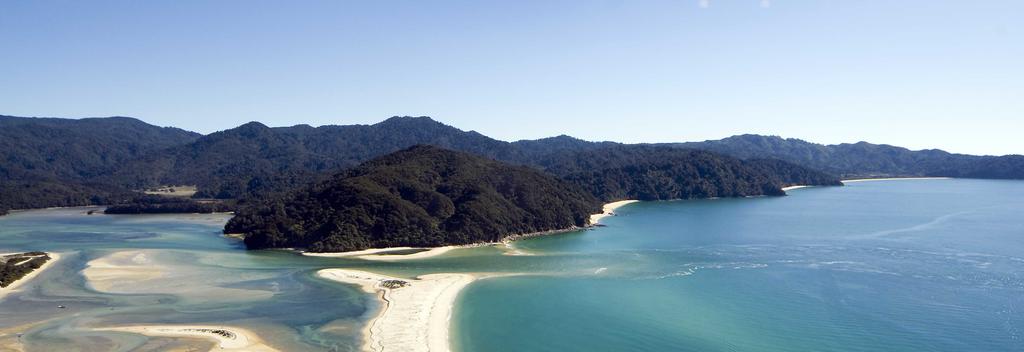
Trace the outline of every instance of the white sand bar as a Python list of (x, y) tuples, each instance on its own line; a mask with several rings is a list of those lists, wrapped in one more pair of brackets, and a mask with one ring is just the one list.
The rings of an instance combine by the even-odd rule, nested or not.
[(135, 251), (123, 251), (114, 253), (88, 262), (86, 268), (81, 272), (91, 287), (96, 290), (106, 292), (135, 293), (126, 288), (165, 277), (166, 273), (163, 268), (153, 263), (149, 256), (150, 252), (142, 250)]
[(795, 185), (793, 186), (783, 187), (781, 190), (785, 192), (786, 191), (810, 187), (812, 186), (802, 185)]
[(631, 203), (638, 202), (638, 200), (624, 200), (608, 203), (603, 205), (602, 209), (602, 213), (598, 214), (594, 214), (590, 216), (589, 223), (590, 225), (594, 225), (598, 224), (601, 219), (610, 216), (615, 215), (614, 210), (618, 208)]
[[(7, 287), (0, 288), (0, 299), (2, 299), (8, 294), (15, 291), (49, 268), (61, 258), (60, 253), (47, 252), (47, 255), (51, 258), (42, 265), (28, 274), (7, 286)], [(19, 253), (11, 253), (3, 255), (16, 254), (21, 254)]]
[(867, 181), (887, 181), (910, 180), (941, 180), (952, 179), (949, 177), (905, 177), (903, 178), (877, 178), (857, 179), (841, 180), (842, 183), (869, 182)]
[(135, 326), (116, 327), (93, 329), (99, 331), (108, 331), (127, 332), (156, 337), (184, 337), (199, 338), (213, 341), (218, 344), (209, 351), (238, 351), (269, 352), (280, 351), (264, 344), (257, 334), (241, 328), (209, 325), (140, 325)]
[[(364, 271), (341, 269), (324, 269), (317, 272), (319, 277), (340, 282), (358, 285), (366, 292), (380, 292), (384, 306), (365, 328), (363, 350), (369, 351), (450, 352), (449, 339), (449, 327), (453, 304), (460, 290), (476, 279), (475, 275), (450, 273), (424, 275), (414, 280), (396, 278)], [(398, 285), (386, 287), (387, 284), (395, 284), (404, 282), (404, 286)]]
[[(466, 247), (468, 246), (445, 246), (443, 247), (428, 248), (408, 247), (397, 247), (379, 248), (356, 251), (320, 253), (303, 252), (302, 255), (324, 257), (351, 257), (365, 260), (380, 261), (397, 261), (423, 259), (442, 255), (454, 249)], [(407, 254), (386, 254), (389, 252), (414, 250), (421, 249), (423, 251)]]

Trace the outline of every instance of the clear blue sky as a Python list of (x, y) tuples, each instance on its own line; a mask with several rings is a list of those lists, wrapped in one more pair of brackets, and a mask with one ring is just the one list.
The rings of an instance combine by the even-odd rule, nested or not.
[(1024, 1), (955, 1), (641, 0), (437, 1), (75, 1), (0, 1), (0, 115), (72, 117), (123, 115), (206, 133), (257, 120), (272, 126), (372, 123), (394, 115), (428, 115), (451, 125), (507, 140), (567, 134), (591, 140), (658, 142), (715, 139), (742, 133), (772, 134), (826, 143), (864, 141), (983, 154), (1024, 153)]

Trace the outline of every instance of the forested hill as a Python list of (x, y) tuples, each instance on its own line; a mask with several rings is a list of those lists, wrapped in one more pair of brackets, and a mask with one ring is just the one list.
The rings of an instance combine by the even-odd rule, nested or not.
[[(225, 228), (227, 233), (245, 233), (248, 248), (298, 247), (318, 251), (342, 251), (391, 246), (432, 246), (497, 241), (509, 235), (569, 228), (586, 225), (589, 214), (600, 212), (600, 204), (606, 201), (625, 199), (647, 200), (768, 195), (782, 195), (781, 186), (792, 183), (824, 185), (838, 185), (838, 180), (828, 175), (779, 162), (742, 161), (705, 152), (638, 146), (613, 146), (549, 158), (551, 174), (530, 167), (518, 166), (431, 146), (415, 146), (370, 161), (325, 181), (282, 197), (268, 199), (242, 207)], [(779, 168), (786, 169), (787, 174), (776, 173)]]
[(752, 196), (763, 195), (783, 195), (782, 187), (793, 185), (842, 185), (835, 176), (777, 160), (741, 160), (704, 151), (684, 150), (675, 148), (632, 145), (619, 145), (571, 153), (559, 153), (539, 161), (547, 171), (588, 190), (596, 196), (607, 201), (626, 199), (657, 200)]
[(126, 117), (71, 119), (0, 116), (0, 214), (11, 208), (29, 208), (99, 204), (124, 201), (133, 197), (133, 193), (117, 184), (98, 181), (106, 174), (127, 162), (171, 146), (187, 144), (199, 138), (199, 134), (176, 128), (152, 126), (136, 119)]
[(748, 135), (701, 142), (677, 143), (668, 145), (679, 147), (712, 151), (741, 158), (769, 158), (783, 160), (848, 178), (873, 177), (936, 176), (1005, 179), (1024, 179), (1024, 157), (1018, 155), (996, 156), (979, 156), (950, 153), (935, 149), (914, 151), (900, 147), (862, 142), (850, 144), (825, 145), (807, 142), (799, 139), (785, 139), (775, 136)]
[(392, 246), (432, 246), (497, 241), (509, 235), (562, 229), (586, 225), (590, 214), (600, 212), (601, 202), (581, 188), (529, 167), (511, 165), (469, 154), (428, 146), (415, 146), (373, 160), (314, 185), (302, 188), (287, 196), (243, 207), (227, 225), (225, 232), (247, 234), (245, 242), (249, 248), (297, 247), (317, 251), (343, 251)]
[(325, 172), (354, 166), (369, 159), (418, 144), (429, 144), (504, 160), (517, 159), (516, 151), (510, 143), (492, 139), (472, 131), (467, 132), (435, 121), (427, 117), (394, 117), (373, 125), (325, 126), (315, 128), (307, 125), (271, 128), (257, 122), (251, 122), (233, 129), (207, 135), (192, 143), (172, 148), (126, 164), (109, 177), (111, 181), (137, 187), (165, 184), (194, 184), (199, 186), (197, 197), (234, 198), (250, 196), (287, 189), (312, 181)]
[(47, 178), (71, 179), (87, 181), (127, 161), (167, 147), (189, 143), (199, 138), (199, 134), (175, 128), (153, 126), (136, 119), (124, 117), (71, 119), (0, 116), (0, 176), (10, 179)]
[[(611, 142), (592, 142), (566, 136), (511, 142), (496, 140), (473, 131), (464, 131), (424, 117), (394, 117), (373, 125), (268, 127), (256, 122), (204, 136), (179, 129), (153, 126), (135, 119), (119, 117), (74, 120), (0, 117), (0, 213), (5, 209), (131, 202), (134, 209), (148, 209), (132, 199), (134, 190), (165, 185), (198, 185), (194, 198), (249, 199), (268, 198), (311, 183), (375, 157), (420, 144), (432, 145), (552, 172), (582, 186), (589, 186), (602, 199), (624, 196), (655, 199), (725, 195), (737, 189), (715, 180), (717, 176), (775, 185), (797, 183), (828, 183), (821, 175), (810, 170), (847, 177), (904, 176), (942, 176), (988, 178), (1024, 178), (1024, 156), (987, 157), (952, 154), (937, 150), (912, 151), (897, 147), (864, 143), (823, 146), (798, 140), (751, 135), (738, 136), (716, 141), (654, 145), (629, 145)], [(746, 160), (742, 168), (718, 155), (685, 153), (692, 149), (706, 150)], [(624, 182), (639, 174), (650, 174), (651, 185)], [(702, 176), (703, 185), (689, 184), (695, 171)], [(578, 163), (579, 160), (605, 160), (615, 163)], [(692, 168), (701, 162), (716, 167)], [(682, 163), (672, 166), (658, 159)], [(747, 170), (757, 164), (758, 173)], [(736, 194), (752, 194), (753, 188)]]

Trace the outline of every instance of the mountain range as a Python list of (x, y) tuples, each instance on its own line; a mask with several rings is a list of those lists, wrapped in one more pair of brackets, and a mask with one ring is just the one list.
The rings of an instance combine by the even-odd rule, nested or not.
[[(328, 180), (335, 174), (369, 160), (417, 145), (430, 145), (463, 152), (514, 165), (524, 165), (558, 177), (583, 188), (602, 200), (622, 198), (665, 199), (779, 193), (776, 188), (795, 183), (834, 184), (835, 178), (866, 177), (935, 176), (1024, 179), (1024, 156), (973, 156), (934, 150), (913, 151), (898, 147), (865, 143), (825, 145), (771, 136), (743, 135), (714, 141), (636, 145), (611, 142), (590, 142), (567, 136), (508, 142), (449, 126), (426, 117), (394, 117), (373, 125), (268, 127), (256, 121), (206, 136), (176, 128), (153, 126), (136, 119), (124, 117), (76, 119), (0, 117), (0, 209), (14, 209), (146, 201), (137, 191), (163, 185), (198, 185), (194, 198), (238, 200), (243, 204), (279, 197), (307, 185)], [(679, 182), (663, 182), (677, 176)], [(745, 182), (729, 184), (739, 178)]]

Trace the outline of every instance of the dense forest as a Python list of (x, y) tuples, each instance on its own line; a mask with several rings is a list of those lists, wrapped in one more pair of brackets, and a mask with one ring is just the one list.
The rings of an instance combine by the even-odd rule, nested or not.
[[(603, 153), (615, 147), (632, 148), (644, 147), (610, 142), (590, 142), (567, 136), (512, 142), (499, 141), (472, 131), (463, 131), (425, 117), (394, 117), (373, 125), (268, 127), (255, 122), (205, 136), (174, 128), (152, 126), (135, 119), (122, 117), (81, 119), (25, 118), (0, 116), (0, 214), (9, 209), (133, 202), (127, 195), (138, 189), (173, 184), (199, 186), (195, 198), (237, 199), (242, 203), (268, 198), (311, 183), (322, 181), (332, 173), (391, 152), (422, 143), (557, 172), (550, 160), (572, 160), (577, 153)], [(664, 147), (707, 150), (743, 159), (780, 159), (804, 168), (794, 168), (788, 163), (763, 168), (780, 174), (805, 173), (804, 167), (843, 177), (936, 176), (1024, 179), (1024, 156), (973, 156), (947, 153), (939, 150), (912, 151), (902, 148), (868, 143), (821, 145), (793, 139), (752, 135), (742, 135), (714, 141), (657, 145)], [(578, 181), (612, 183), (614, 175), (627, 176), (628, 173), (603, 170), (603, 180)], [(709, 185), (692, 189), (695, 196), (712, 191)], [(661, 193), (683, 195), (691, 192), (679, 189)]]
[(189, 143), (198, 139), (201, 135), (179, 129), (153, 126), (138, 120), (124, 117), (72, 119), (44, 118), (29, 118), (0, 116), (0, 215), (11, 209), (107, 204), (118, 203), (134, 199), (137, 194), (117, 182), (106, 182), (105, 176), (124, 164), (171, 146)]
[(156, 195), (141, 195), (127, 201), (116, 203), (107, 203), (112, 205), (108, 206), (103, 212), (107, 214), (156, 214), (179, 213), (202, 213), (229, 212), (234, 210), (234, 201), (215, 200), (199, 201), (187, 198), (167, 197)]
[(783, 195), (782, 187), (793, 185), (841, 185), (837, 177), (781, 161), (773, 160), (754, 160), (744, 161), (703, 151), (682, 150), (674, 148), (632, 145), (619, 145), (580, 152), (555, 155), (542, 161), (546, 170), (586, 189), (599, 198), (607, 201), (624, 199), (657, 200), (768, 195)]
[(133, 187), (167, 184), (192, 184), (200, 186), (196, 197), (220, 199), (258, 197), (315, 181), (324, 173), (354, 166), (369, 159), (418, 144), (429, 144), (504, 160), (514, 158), (514, 148), (508, 143), (492, 139), (474, 132), (466, 132), (437, 122), (425, 117), (395, 117), (374, 125), (325, 126), (314, 128), (306, 125), (272, 128), (253, 122), (228, 130), (211, 134), (191, 143), (175, 147), (126, 164), (109, 176), (111, 181)]
[(391, 246), (430, 246), (495, 241), (509, 235), (555, 230), (587, 225), (589, 214), (600, 212), (601, 202), (585, 190), (532, 168), (507, 164), (466, 153), (452, 151), (430, 146), (415, 146), (370, 161), (334, 176), (328, 180), (299, 190), (287, 196), (241, 207), (236, 215), (226, 226), (225, 232), (249, 234), (244, 241), (249, 248), (300, 247), (315, 251), (342, 251)]
[(51, 259), (45, 252), (29, 252), (20, 254), (11, 254), (0, 257), (0, 287), (6, 287), (42, 266), (47, 261)]
[(1024, 179), (1024, 156), (1019, 155), (997, 156), (979, 156), (950, 153), (935, 149), (914, 151), (900, 147), (862, 142), (850, 144), (824, 145), (796, 139), (785, 139), (775, 136), (751, 135), (747, 134), (712, 141), (667, 144), (677, 147), (712, 151), (745, 159), (754, 158), (766, 158), (783, 160), (848, 178), (928, 176), (962, 177), (996, 179)]

